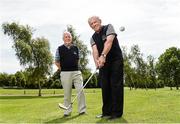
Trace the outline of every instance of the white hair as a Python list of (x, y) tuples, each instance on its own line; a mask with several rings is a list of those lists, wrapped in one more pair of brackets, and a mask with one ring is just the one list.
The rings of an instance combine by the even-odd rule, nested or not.
[(64, 35), (67, 34), (68, 34), (72, 37), (71, 33), (69, 31), (65, 30), (63, 33), (63, 37), (64, 39)]
[(88, 18), (88, 22), (89, 24), (91, 20), (94, 19), (99, 20), (101, 23), (101, 18), (100, 20), (99, 16), (92, 16)]

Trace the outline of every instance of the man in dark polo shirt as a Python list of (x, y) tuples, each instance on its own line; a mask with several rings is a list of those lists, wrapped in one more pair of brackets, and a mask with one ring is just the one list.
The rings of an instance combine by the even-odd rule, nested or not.
[(103, 102), (102, 111), (102, 115), (96, 117), (108, 117), (109, 115), (109, 119), (115, 119), (121, 117), (123, 113), (123, 98), (124, 94), (123, 81), (123, 59), (121, 50), (118, 42), (117, 35), (112, 25), (111, 24), (105, 25), (101, 25), (101, 19), (97, 16), (93, 16), (88, 19), (89, 26), (96, 32), (92, 35), (91, 39), (91, 43), (94, 61), (97, 68), (99, 68), (100, 83), (102, 84), (102, 94)]
[[(71, 96), (72, 90), (72, 86), (73, 84), (78, 93), (80, 92), (82, 87), (83, 87), (83, 80), (81, 72), (79, 69), (79, 64), (78, 66), (79, 60), (79, 52), (78, 48), (74, 45), (72, 43), (72, 38), (71, 33), (70, 33), (66, 31), (66, 32), (63, 33), (63, 38), (64, 44), (58, 47), (56, 51), (55, 59), (55, 63), (59, 70), (61, 70), (60, 77), (61, 77), (61, 81), (64, 91), (64, 106), (68, 107), (71, 103)], [(82, 91), (79, 96), (78, 99), (78, 111), (80, 115), (85, 114), (86, 110), (85, 96), (83, 91)], [(64, 111), (64, 116), (68, 116), (71, 114), (72, 110), (72, 105), (69, 109)]]

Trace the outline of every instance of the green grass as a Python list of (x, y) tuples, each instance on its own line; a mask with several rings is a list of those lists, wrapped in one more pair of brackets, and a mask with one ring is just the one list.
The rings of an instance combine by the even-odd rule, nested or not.
[[(79, 116), (77, 110), (77, 101), (73, 105), (73, 111), (70, 117), (63, 118), (63, 110), (59, 109), (57, 103), (63, 103), (63, 91), (60, 89), (42, 90), (42, 97), (37, 96), (39, 90), (26, 90), (26, 95), (22, 94), (25, 92), (22, 90), (0, 89), (0, 122), (3, 123), (7, 122), (8, 123), (82, 123), (86, 122), (91, 123), (147, 123), (165, 123), (163, 122), (172, 123), (180, 123), (180, 91), (174, 90), (170, 91), (169, 89), (165, 88), (164, 89), (152, 90), (148, 90), (148, 91), (140, 89), (130, 91), (129, 89), (125, 89), (124, 114), (122, 118), (111, 121), (104, 119), (95, 118), (96, 115), (101, 113), (102, 100), (101, 99), (101, 89), (85, 89), (86, 94), (87, 110), (87, 115)], [(55, 90), (55, 95), (53, 94)], [(73, 95), (75, 92), (73, 90)]]

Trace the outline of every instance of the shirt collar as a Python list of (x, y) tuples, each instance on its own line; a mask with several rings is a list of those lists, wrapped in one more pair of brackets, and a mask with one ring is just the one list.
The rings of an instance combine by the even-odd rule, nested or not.
[(64, 44), (65, 47), (69, 49), (74, 45), (72, 44), (68, 45)]

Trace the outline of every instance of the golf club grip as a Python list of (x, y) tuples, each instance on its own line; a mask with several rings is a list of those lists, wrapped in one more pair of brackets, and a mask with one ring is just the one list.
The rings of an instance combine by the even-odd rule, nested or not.
[(91, 79), (98, 69), (99, 68), (96, 68), (95, 72), (91, 74), (91, 75), (88, 79), (84, 85), (81, 89), (76, 96), (72, 101), (71, 104), (71, 106), (79, 95), (80, 95), (84, 88), (86, 86), (90, 79)]

